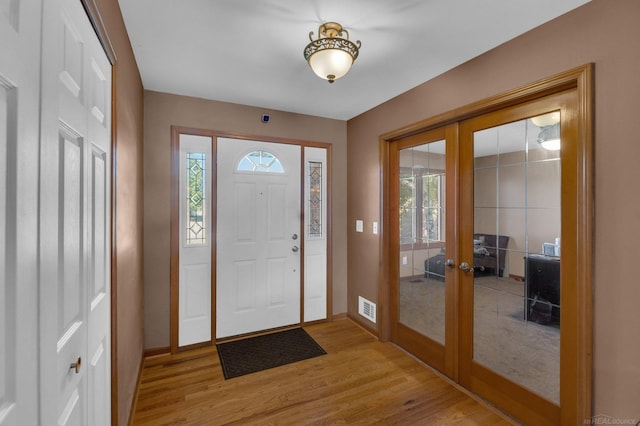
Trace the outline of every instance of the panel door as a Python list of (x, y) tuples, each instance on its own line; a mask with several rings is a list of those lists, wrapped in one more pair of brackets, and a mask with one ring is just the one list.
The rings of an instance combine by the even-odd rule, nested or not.
[(0, 0), (0, 425), (35, 425), (39, 421), (36, 403), (38, 359), (37, 346), (37, 193), (38, 187), (37, 172), (38, 152), (40, 41), (41, 2), (34, 0)]
[(43, 10), (42, 107), (40, 180), (41, 192), (40, 200), (41, 336), (41, 394), (42, 420), (61, 425), (108, 425), (110, 420), (110, 187), (111, 67), (79, 0), (45, 1)]
[(217, 147), (217, 224), (216, 337), (221, 338), (300, 323), (300, 192), (301, 153), (300, 146), (218, 138)]

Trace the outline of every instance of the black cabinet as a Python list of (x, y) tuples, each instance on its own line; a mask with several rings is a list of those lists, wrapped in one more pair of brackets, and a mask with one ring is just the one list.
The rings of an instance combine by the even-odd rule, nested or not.
[(525, 311), (525, 319), (547, 325), (559, 325), (560, 321), (560, 258), (538, 255), (529, 255), (524, 258), (525, 262), (525, 284), (526, 288)]

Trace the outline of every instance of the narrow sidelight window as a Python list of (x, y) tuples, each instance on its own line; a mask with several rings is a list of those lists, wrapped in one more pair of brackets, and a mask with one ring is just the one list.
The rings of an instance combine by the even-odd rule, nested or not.
[(186, 180), (187, 184), (186, 223), (186, 245), (197, 245), (206, 244), (206, 195), (206, 174), (205, 153), (188, 152), (186, 156)]

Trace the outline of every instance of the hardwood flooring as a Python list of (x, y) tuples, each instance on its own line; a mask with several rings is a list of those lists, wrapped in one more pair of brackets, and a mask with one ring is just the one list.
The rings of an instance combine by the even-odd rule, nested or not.
[(326, 355), (225, 381), (215, 347), (204, 348), (174, 355), (159, 355), (145, 359), (132, 425), (220, 425), (231, 424), (254, 425), (345, 425), (349, 424), (420, 425), (507, 425), (515, 424), (491, 407), (476, 400), (445, 380), (425, 365), (390, 343), (382, 343), (348, 319), (309, 326), (304, 329), (327, 351)]

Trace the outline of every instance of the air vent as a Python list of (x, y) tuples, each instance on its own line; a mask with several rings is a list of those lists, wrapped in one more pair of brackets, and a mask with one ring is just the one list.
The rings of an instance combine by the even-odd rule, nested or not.
[(360, 296), (359, 297), (359, 314), (366, 318), (375, 324), (376, 321), (376, 304)]

